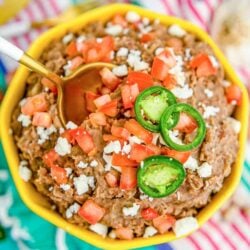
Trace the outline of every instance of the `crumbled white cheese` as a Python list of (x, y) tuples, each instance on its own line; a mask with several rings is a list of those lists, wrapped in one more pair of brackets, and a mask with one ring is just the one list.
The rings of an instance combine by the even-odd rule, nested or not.
[(89, 164), (82, 161), (80, 161), (77, 165), (78, 168), (86, 168), (88, 165)]
[(214, 56), (210, 55), (209, 56), (210, 62), (211, 62), (213, 67), (216, 68), (220, 67), (219, 66), (219, 64), (217, 60)]
[(32, 173), (30, 169), (28, 167), (28, 162), (26, 161), (21, 161), (19, 165), (19, 174), (22, 179), (26, 182), (27, 182), (31, 179)]
[(90, 188), (94, 189), (95, 187), (95, 178), (92, 176), (87, 176), (87, 181)]
[(147, 62), (140, 60), (142, 61), (137, 61), (139, 62), (135, 63), (134, 68), (135, 71), (139, 71), (146, 70), (149, 68), (149, 64)]
[(61, 134), (65, 132), (65, 129), (61, 127), (59, 129), (59, 133)]
[(191, 49), (190, 48), (186, 48), (185, 51), (185, 59), (188, 60), (191, 58)]
[(133, 11), (128, 11), (126, 15), (126, 17), (125, 17), (128, 22), (132, 23), (140, 21), (141, 18), (139, 14)]
[(186, 80), (185, 74), (183, 70), (184, 61), (183, 60), (182, 56), (178, 55), (176, 56), (174, 53), (173, 49), (171, 50), (169, 49), (174, 57), (175, 57), (176, 61), (176, 63), (169, 71), (170, 74), (174, 75), (174, 76), (176, 80), (177, 84), (183, 87), (185, 86)]
[(236, 134), (240, 134), (239, 133), (241, 129), (241, 122), (231, 117), (229, 117), (226, 119), (230, 122), (230, 126), (231, 125), (233, 129)]
[(110, 171), (112, 166), (112, 155), (108, 155), (104, 153), (103, 152), (103, 157), (102, 157), (105, 162), (106, 163), (104, 167), (105, 171)]
[(81, 35), (77, 37), (76, 40), (77, 45), (78, 44), (84, 42), (86, 39), (87, 38), (83, 35)]
[(112, 239), (116, 239), (117, 236), (116, 235), (115, 231), (113, 229), (109, 234), (108, 236)]
[(62, 40), (63, 44), (68, 44), (74, 37), (72, 33), (68, 33), (70, 34), (65, 35)]
[(134, 68), (135, 71), (139, 71), (148, 69), (149, 68), (149, 64), (146, 62), (145, 62), (142, 60), (140, 54), (141, 56), (141, 51), (137, 50), (131, 50), (128, 56), (127, 61), (130, 67)]
[(206, 119), (212, 116), (216, 116), (216, 115), (220, 110), (220, 108), (218, 107), (211, 106), (207, 106), (203, 105), (204, 110), (203, 117)]
[(193, 95), (193, 91), (187, 84), (182, 87), (184, 88), (176, 87), (171, 90), (171, 91), (177, 98), (182, 99), (187, 99), (189, 98)]
[(102, 236), (102, 237), (106, 237), (108, 232), (108, 227), (105, 225), (101, 223), (95, 223), (97, 224), (93, 224), (89, 226), (89, 229), (94, 232)]
[(116, 56), (121, 57), (126, 57), (127, 56), (129, 51), (128, 48), (124, 47), (122, 47), (117, 51)]
[(154, 200), (152, 199), (154, 198), (150, 197), (144, 193), (143, 192), (140, 188), (140, 197), (139, 195), (140, 200), (144, 200), (147, 199), (151, 202)]
[(189, 169), (193, 171), (197, 170), (198, 168), (198, 161), (194, 158), (191, 156), (189, 156), (188, 160), (183, 164), (184, 168)]
[(125, 143), (122, 149), (122, 153), (127, 154), (129, 154), (131, 150), (131, 145), (126, 143)]
[(117, 139), (116, 141), (112, 141), (105, 146), (103, 150), (105, 154), (109, 154), (114, 152), (116, 153), (120, 153), (121, 151), (121, 145), (119, 141)]
[(70, 145), (66, 138), (59, 137), (57, 140), (56, 144), (54, 150), (55, 148), (55, 150), (59, 155), (64, 156), (71, 153), (71, 143)]
[(130, 136), (129, 138), (129, 142), (132, 146), (135, 142), (137, 144), (142, 144), (143, 142), (143, 140), (142, 140), (136, 136)]
[(179, 237), (187, 234), (197, 229), (198, 229), (198, 223), (196, 218), (189, 216), (191, 217), (186, 217), (178, 220), (176, 221), (174, 227), (173, 225), (173, 230), (176, 236)]
[(69, 176), (71, 175), (73, 170), (72, 169), (72, 168), (67, 167), (65, 168), (66, 172), (66, 175)]
[(97, 167), (98, 166), (98, 162), (96, 160), (92, 160), (90, 163), (90, 166), (93, 167)]
[(213, 96), (213, 91), (210, 90), (206, 88), (205, 90), (204, 88), (204, 92), (208, 98), (214, 97)]
[(174, 143), (182, 145), (183, 143), (181, 139), (179, 137), (178, 139), (179, 132), (176, 130), (171, 131), (173, 130), (169, 130), (169, 136), (173, 142), (176, 142)]
[(143, 238), (153, 237), (151, 236), (155, 235), (158, 231), (153, 226), (149, 226), (145, 228), (145, 233), (144, 231)]
[(204, 162), (204, 164), (203, 162), (197, 170), (198, 173), (200, 177), (205, 178), (210, 177), (212, 174), (212, 166), (206, 162)]
[(165, 49), (163, 47), (159, 47), (155, 50), (155, 54), (156, 56), (163, 52)]
[(75, 177), (73, 180), (74, 185), (76, 189), (77, 194), (80, 195), (81, 195), (89, 191), (89, 187), (93, 189), (95, 188), (94, 179), (94, 177), (92, 176), (87, 176), (83, 174), (78, 177)]
[(61, 184), (60, 187), (62, 190), (67, 191), (70, 189), (70, 185), (68, 184)]
[(134, 202), (132, 207), (123, 207), (122, 211), (123, 211), (124, 216), (133, 216), (137, 215), (139, 208), (140, 210), (140, 205), (139, 205), (135, 203)]
[(22, 107), (26, 102), (27, 100), (28, 99), (24, 98), (19, 102), (19, 106), (21, 106)]
[(70, 121), (66, 124), (66, 128), (69, 129), (76, 129), (78, 127), (74, 122)]
[(38, 136), (39, 136), (38, 140), (38, 144), (42, 144), (47, 140), (49, 140), (49, 136), (54, 133), (58, 131), (57, 130), (55, 126), (53, 125), (50, 126), (50, 127), (46, 129), (47, 128), (41, 127), (37, 127), (36, 131)]
[(229, 87), (231, 84), (229, 81), (225, 80), (224, 79), (221, 83), (223, 87)]
[(31, 117), (27, 115), (21, 114), (20, 114), (17, 119), (17, 121), (21, 123), (23, 127), (28, 127), (31, 123)]
[(117, 36), (122, 33), (123, 29), (121, 25), (117, 24), (115, 25), (110, 26), (106, 28), (105, 29), (105, 33), (113, 36)]
[(68, 219), (72, 217), (73, 215), (73, 214), (77, 213), (80, 208), (80, 205), (77, 203), (73, 203), (71, 206), (70, 205), (66, 211), (66, 218)]
[(72, 62), (73, 61), (69, 60), (68, 59), (67, 64), (66, 63), (63, 67), (65, 75), (66, 76), (68, 76), (71, 72)]
[(186, 33), (187, 32), (178, 25), (174, 24), (175, 25), (171, 25), (168, 30), (168, 33), (173, 36), (179, 37), (183, 37)]
[(119, 77), (126, 76), (128, 73), (128, 69), (126, 65), (119, 65), (121, 66), (117, 66), (112, 69), (112, 71), (115, 75)]

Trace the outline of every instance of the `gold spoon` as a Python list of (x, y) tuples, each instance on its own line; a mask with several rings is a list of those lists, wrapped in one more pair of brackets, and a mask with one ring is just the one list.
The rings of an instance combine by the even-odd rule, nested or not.
[(82, 124), (81, 123), (88, 114), (86, 107), (85, 100), (85, 91), (91, 91), (96, 92), (100, 87), (102, 83), (99, 73), (100, 68), (106, 67), (112, 69), (115, 65), (108, 63), (98, 62), (94, 63), (86, 64), (80, 67), (73, 73), (66, 77), (61, 77), (54, 73), (50, 71), (43, 65), (28, 55), (23, 51), (0, 36), (0, 51), (31, 70), (47, 78), (56, 84), (58, 92), (57, 102), (57, 106), (59, 117), (64, 127), (68, 121), (72, 121), (78, 125)]

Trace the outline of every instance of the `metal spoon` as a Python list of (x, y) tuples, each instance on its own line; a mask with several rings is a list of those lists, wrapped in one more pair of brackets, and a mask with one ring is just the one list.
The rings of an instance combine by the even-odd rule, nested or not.
[(57, 105), (59, 117), (64, 127), (68, 121), (72, 121), (79, 125), (80, 125), (83, 120), (88, 113), (86, 109), (85, 104), (84, 92), (90, 90), (96, 92), (101, 85), (101, 79), (99, 75), (99, 69), (105, 67), (112, 69), (115, 65), (108, 63), (98, 62), (94, 63), (86, 64), (80, 67), (73, 73), (66, 77), (61, 77), (54, 73), (50, 71), (43, 65), (28, 55), (23, 51), (0, 36), (0, 51), (31, 70), (47, 78), (55, 83), (57, 87), (58, 93), (57, 101)]

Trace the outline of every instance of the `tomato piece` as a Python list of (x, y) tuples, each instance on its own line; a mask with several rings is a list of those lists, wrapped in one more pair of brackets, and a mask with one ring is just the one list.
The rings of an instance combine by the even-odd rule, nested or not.
[(191, 68), (195, 69), (199, 67), (201, 64), (207, 60), (208, 60), (208, 55), (204, 53), (200, 53), (198, 54), (192, 58), (192, 59), (189, 64)]
[(237, 105), (241, 105), (242, 99), (242, 92), (239, 86), (235, 85), (232, 85), (230, 86), (225, 89), (226, 95), (226, 96), (228, 103), (235, 103)]
[(127, 27), (128, 24), (125, 18), (120, 14), (115, 14), (115, 15), (112, 20), (112, 23), (121, 25), (123, 27)]
[(44, 77), (41, 79), (41, 84), (46, 87), (49, 88), (52, 93), (57, 94), (57, 88), (55, 84), (50, 80)]
[(151, 41), (155, 38), (155, 34), (153, 33), (146, 33), (144, 34), (143, 34), (141, 38), (140, 39), (140, 40), (142, 43), (146, 43)]
[(151, 149), (144, 145), (136, 144), (136, 143), (132, 145), (130, 154), (130, 158), (131, 160), (135, 160), (136, 162), (140, 162), (144, 160), (146, 158), (150, 156), (154, 155), (154, 151), (151, 150)]
[(131, 85), (137, 83), (139, 88), (139, 91), (142, 91), (147, 88), (153, 86), (154, 83), (153, 80), (152, 76), (146, 73), (141, 72), (137, 72), (133, 71), (128, 73), (127, 81), (129, 85)]
[(99, 111), (103, 113), (108, 116), (113, 117), (115, 117), (118, 113), (118, 107), (117, 109), (118, 104), (118, 100), (113, 100), (109, 102), (99, 108)]
[(51, 167), (51, 175), (54, 180), (60, 185), (60, 184), (64, 184), (67, 183), (67, 173), (65, 169), (61, 167), (54, 165), (52, 166)]
[(47, 128), (51, 126), (52, 122), (52, 119), (50, 114), (46, 112), (36, 112), (33, 117), (32, 124), (35, 126), (39, 126)]
[(118, 180), (119, 182), (118, 174), (116, 174), (113, 172), (109, 172), (105, 174), (105, 179), (108, 185), (113, 188), (118, 186)]
[(145, 143), (150, 144), (152, 142), (153, 138), (153, 134), (149, 131), (143, 128), (136, 120), (132, 119), (128, 120), (130, 121), (126, 121), (124, 127), (132, 134), (136, 136), (145, 142)]
[(158, 212), (154, 209), (149, 207), (150, 208), (143, 209), (141, 212), (141, 216), (146, 220), (152, 220), (159, 216)]
[(48, 103), (47, 101), (44, 93), (43, 93), (27, 98), (27, 99), (25, 103), (21, 108), (21, 112), (26, 115), (32, 115), (36, 112), (43, 112), (48, 111)]
[(66, 48), (65, 52), (68, 56), (72, 57), (77, 55), (78, 53), (77, 46), (75, 41), (71, 41), (67, 47)]
[(92, 200), (88, 199), (82, 206), (78, 211), (78, 215), (88, 222), (90, 224), (95, 224), (101, 220), (105, 213), (105, 209), (97, 204), (97, 203)]
[(100, 96), (94, 93), (95, 92), (88, 91), (85, 93), (86, 109), (90, 112), (94, 112), (96, 109), (96, 105), (94, 104), (94, 100), (98, 98)]
[(93, 48), (88, 50), (87, 55), (86, 62), (89, 63), (96, 62), (100, 60), (100, 56), (97, 50), (98, 49)]
[(163, 51), (158, 55), (156, 56), (161, 60), (170, 68), (171, 68), (176, 65), (176, 61), (175, 57), (170, 49), (166, 49)]
[(122, 86), (121, 91), (122, 98), (123, 104), (123, 105), (125, 109), (132, 108), (136, 98), (139, 93), (139, 91), (138, 84), (134, 84), (132, 85), (126, 85)]
[(115, 230), (115, 232), (116, 236), (120, 239), (126, 240), (130, 240), (133, 239), (134, 236), (133, 231), (132, 229), (126, 227), (122, 227)]
[(107, 124), (106, 119), (106, 118), (105, 114), (104, 114), (100, 112), (95, 112), (97, 113), (91, 113), (89, 116), (90, 120), (93, 125), (97, 125), (104, 126)]
[(71, 63), (70, 70), (72, 70), (72, 71), (76, 69), (81, 65), (85, 62), (84, 61), (82, 57), (78, 56), (76, 58), (75, 56), (72, 60), (71, 58)]
[(127, 167), (122, 167), (122, 170), (120, 180), (120, 188), (123, 190), (130, 190), (134, 189), (137, 185), (137, 168)]
[(176, 80), (174, 76), (170, 74), (169, 73), (163, 82), (163, 85), (169, 90), (173, 89), (177, 84)]
[(191, 117), (185, 113), (181, 113), (180, 116), (179, 120), (176, 126), (175, 125), (175, 129), (180, 131), (183, 132), (187, 133), (191, 133), (197, 128), (197, 124), (195, 120)]
[(177, 151), (176, 150), (165, 147), (164, 146), (161, 150), (161, 152), (162, 154), (173, 158), (181, 162), (181, 163), (185, 163), (188, 159), (191, 154), (191, 152), (187, 151), (183, 152)]
[(94, 100), (94, 104), (95, 104), (97, 108), (99, 108), (108, 103), (112, 100), (111, 99), (110, 95), (106, 94), (104, 95), (103, 95), (99, 97)]
[(138, 166), (138, 163), (137, 162), (133, 160), (128, 158), (128, 156), (120, 154), (115, 154), (115, 152), (112, 156), (112, 165), (116, 166), (127, 167), (134, 167)]
[(80, 127), (81, 128), (74, 129), (73, 132), (73, 137), (76, 141), (80, 147), (84, 152), (88, 154), (89, 153), (94, 149), (95, 149), (95, 146), (93, 138), (85, 129)]
[(155, 57), (153, 61), (151, 72), (152, 77), (156, 78), (155, 79), (163, 81), (167, 76), (168, 75), (169, 67), (168, 65), (164, 63), (165, 62), (160, 59), (156, 57)]
[(111, 70), (105, 67), (100, 71), (100, 73), (102, 80), (103, 84), (108, 88), (113, 91), (117, 87), (121, 80), (115, 75), (114, 74)]
[(129, 131), (127, 129), (120, 127), (119, 127), (112, 125), (111, 130), (111, 134), (117, 137), (122, 138), (126, 140), (128, 140), (128, 139), (130, 135)]
[(171, 229), (175, 223), (176, 220), (175, 217), (165, 214), (167, 215), (162, 215), (154, 219), (153, 218), (153, 223), (154, 227), (158, 230), (160, 234), (164, 234), (165, 233)]
[(149, 144), (147, 145), (148, 149), (152, 150), (154, 153), (154, 155), (160, 155), (161, 153), (161, 148), (156, 145), (152, 144)]
[(51, 150), (46, 153), (45, 154), (43, 157), (43, 161), (47, 166), (51, 168), (52, 166), (56, 166), (58, 164), (55, 164), (55, 160), (56, 162), (60, 157), (55, 151), (53, 148), (52, 150)]
[(103, 140), (107, 142), (113, 141), (117, 141), (118, 140), (122, 146), (124, 145), (125, 141), (126, 140), (122, 139), (119, 137), (108, 134), (104, 134), (103, 136)]

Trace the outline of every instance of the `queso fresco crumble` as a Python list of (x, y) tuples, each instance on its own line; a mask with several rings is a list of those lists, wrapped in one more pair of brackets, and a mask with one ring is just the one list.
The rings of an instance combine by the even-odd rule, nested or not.
[(13, 135), (19, 151), (20, 160), (19, 173), (24, 182), (32, 182), (38, 192), (44, 195), (59, 214), (71, 223), (79, 225), (105, 237), (128, 240), (137, 237), (151, 237), (156, 234), (163, 234), (172, 230), (179, 237), (199, 227), (195, 215), (209, 203), (213, 194), (220, 190), (226, 177), (230, 175), (232, 165), (235, 161), (238, 148), (238, 136), (241, 125), (232, 115), (236, 107), (241, 101), (241, 90), (225, 78), (223, 69), (209, 46), (177, 25), (165, 26), (157, 20), (150, 20), (130, 11), (124, 15), (118, 14), (114, 16), (107, 22), (94, 22), (75, 33), (68, 33), (60, 39), (56, 39), (50, 43), (39, 59), (47, 68), (60, 75), (67, 76), (83, 64), (100, 61), (117, 64), (113, 69), (103, 68), (99, 71), (103, 84), (96, 94), (88, 90), (84, 96), (89, 114), (80, 126), (69, 120), (65, 129), (62, 125), (56, 109), (57, 91), (55, 84), (33, 72), (28, 76), (25, 94), (13, 113), (12, 126)]

